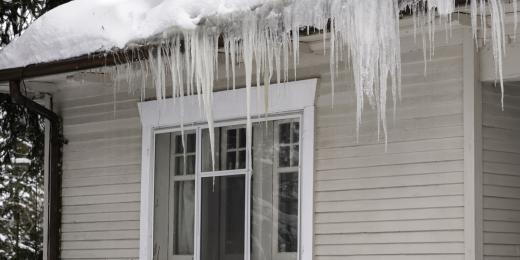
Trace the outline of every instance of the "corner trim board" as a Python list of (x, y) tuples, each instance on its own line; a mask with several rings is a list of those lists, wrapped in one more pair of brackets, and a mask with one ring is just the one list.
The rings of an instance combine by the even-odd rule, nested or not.
[(465, 260), (483, 260), (483, 235), (482, 188), (482, 117), (481, 86), (479, 78), (479, 62), (472, 35), (471, 29), (464, 30), (463, 53), (463, 111), (464, 133), (464, 240)]

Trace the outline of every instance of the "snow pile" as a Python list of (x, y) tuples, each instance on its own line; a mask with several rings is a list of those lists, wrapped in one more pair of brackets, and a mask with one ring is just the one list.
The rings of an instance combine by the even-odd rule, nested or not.
[(19, 67), (27, 65), (64, 59), (101, 51), (126, 48), (129, 43), (141, 40), (145, 40), (153, 36), (175, 28), (184, 29), (195, 29), (202, 20), (206, 17), (218, 15), (223, 16), (233, 12), (250, 10), (267, 0), (113, 0), (75, 0), (54, 9), (38, 19), (25, 31), (23, 35), (2, 50), (0, 57), (0, 69)]

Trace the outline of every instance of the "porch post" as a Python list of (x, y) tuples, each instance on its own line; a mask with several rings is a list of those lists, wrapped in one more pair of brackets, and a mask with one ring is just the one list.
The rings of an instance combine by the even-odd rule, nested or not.
[(60, 211), (61, 200), (60, 195), (60, 184), (61, 184), (59, 163), (61, 155), (60, 140), (59, 141), (60, 122), (59, 117), (52, 111), (22, 95), (20, 88), (20, 79), (9, 81), (10, 96), (14, 103), (24, 106), (29, 110), (38, 114), (46, 119), (50, 122), (50, 138), (49, 142), (50, 146), (49, 155), (49, 166), (47, 204), (48, 215), (47, 222), (47, 251), (46, 259), (50, 260), (59, 259), (59, 246), (61, 214)]

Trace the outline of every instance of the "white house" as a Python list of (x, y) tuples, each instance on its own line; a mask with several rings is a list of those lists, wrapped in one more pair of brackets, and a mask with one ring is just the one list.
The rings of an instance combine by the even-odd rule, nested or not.
[[(59, 247), (56, 259), (187, 259), (208, 260), (263, 259), (274, 260), (297, 259), (305, 260), (374, 259), (396, 260), (471, 259), (506, 260), (520, 259), (520, 82), (520, 44), (514, 41), (515, 20), (512, 4), (505, 4), (504, 29), (506, 51), (503, 60), (504, 99), (502, 111), (501, 93), (490, 40), (483, 46), (483, 27), (478, 28), (478, 50), (473, 35), (470, 16), (462, 11), (451, 16), (451, 25), (434, 27), (434, 54), (427, 62), (426, 72), (422, 39), (411, 16), (399, 19), (402, 94), (394, 112), (389, 100), (386, 139), (377, 113), (365, 102), (358, 134), (356, 130), (357, 101), (352, 72), (341, 69), (331, 83), (331, 69), (330, 46), (321, 33), (301, 33), (299, 39), (299, 61), (296, 68), (289, 63), (289, 80), (279, 84), (273, 75), (270, 87), (246, 88), (245, 57), (236, 57), (235, 91), (230, 86), (225, 68), (216, 72), (211, 107), (205, 110), (199, 96), (194, 95), (181, 98), (170, 89), (172, 81), (165, 75), (166, 93), (157, 93), (154, 87), (158, 82), (147, 77), (144, 90), (130, 91), (137, 80), (128, 82), (124, 80), (137, 75), (113, 73), (112, 60), (97, 56), (61, 57), (61, 60), (0, 70), (0, 80), (15, 89), (25, 85), (28, 95), (43, 93), (49, 97), (49, 108), (62, 118), (63, 135), (67, 142), (63, 146), (59, 194), (59, 211), (48, 214), (61, 221), (46, 232), (57, 236), (45, 238)], [(224, 68), (229, 61), (223, 57), (223, 46), (214, 63)], [(246, 112), (248, 91), (251, 95), (250, 114)], [(252, 124), (251, 141), (247, 137), (247, 122)], [(206, 111), (212, 111), (213, 123), (208, 125)], [(10, 55), (8, 47), (0, 56)], [(214, 141), (214, 154), (211, 146), (210, 135)], [(266, 96), (269, 113), (265, 113)], [(138, 68), (146, 63), (136, 62)]]

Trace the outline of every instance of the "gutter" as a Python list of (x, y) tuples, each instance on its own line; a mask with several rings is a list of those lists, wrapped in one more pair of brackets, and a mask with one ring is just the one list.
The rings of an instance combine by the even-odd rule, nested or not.
[(20, 80), (30, 78), (45, 76), (70, 72), (108, 66), (112, 66), (121, 64), (134, 62), (148, 58), (148, 49), (151, 47), (143, 47), (145, 46), (136, 48), (114, 52), (103, 52), (92, 54), (88, 54), (62, 60), (44, 63), (33, 64), (22, 67), (11, 68), (0, 70), (0, 82), (4, 82)]
[(59, 259), (60, 241), (60, 230), (61, 214), (60, 210), (61, 202), (60, 191), (61, 187), (60, 164), (61, 154), (60, 131), (60, 119), (57, 114), (23, 95), (20, 89), (20, 80), (11, 80), (9, 83), (10, 96), (13, 102), (25, 107), (29, 110), (49, 120), (50, 124), (49, 170), (48, 181), (48, 202), (47, 206), (48, 212), (47, 225), (48, 229), (47, 236), (47, 255), (43, 258), (50, 260)]

